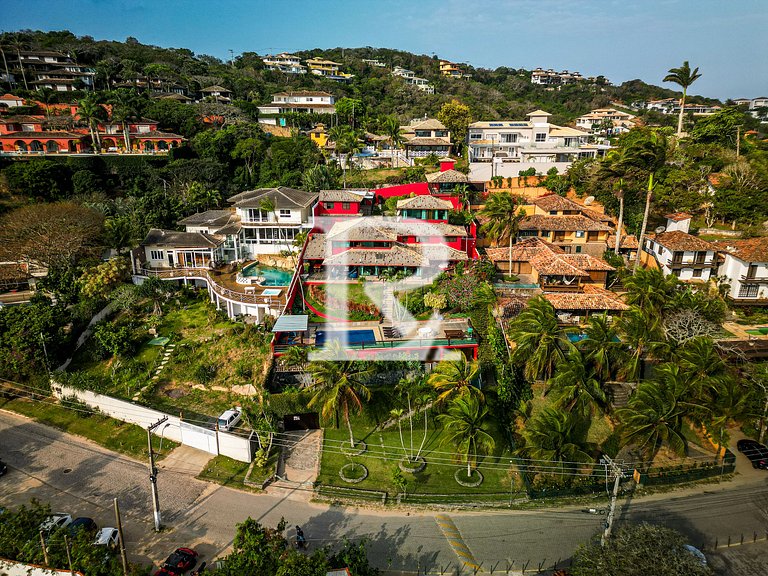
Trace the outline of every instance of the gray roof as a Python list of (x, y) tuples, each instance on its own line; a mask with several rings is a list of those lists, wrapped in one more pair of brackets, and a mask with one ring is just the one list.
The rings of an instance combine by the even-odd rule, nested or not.
[(445, 171), (427, 174), (426, 177), (427, 181), (431, 183), (468, 183), (469, 179), (468, 176), (454, 169), (450, 169)]
[(321, 190), (319, 193), (319, 202), (360, 202), (369, 194), (368, 190), (363, 189), (359, 190)]
[(408, 198), (397, 201), (397, 209), (428, 209), (449, 210), (453, 210), (453, 205), (450, 201), (441, 199), (430, 195), (420, 195), (412, 198)]
[(285, 332), (306, 331), (308, 328), (308, 315), (284, 315), (279, 317), (272, 328), (272, 332)]
[(396, 240), (398, 236), (415, 236), (432, 237), (438, 235), (449, 237), (464, 237), (468, 234), (463, 227), (440, 222), (435, 223), (416, 221), (399, 222), (379, 216), (371, 216), (344, 220), (340, 222), (336, 222), (328, 233), (328, 237), (340, 240), (361, 240), (378, 241)]
[(224, 238), (200, 232), (194, 232), (196, 233), (172, 231), (157, 229), (151, 229), (144, 240), (141, 244), (143, 246), (163, 246), (173, 248), (214, 248), (220, 245), (224, 242)]
[(178, 224), (188, 226), (222, 226), (230, 222), (230, 220), (236, 216), (232, 209), (224, 209), (222, 210), (210, 210), (194, 214), (179, 221)]
[(266, 199), (270, 199), (274, 202), (277, 209), (283, 208), (287, 209), (294, 208), (307, 208), (319, 198), (317, 193), (309, 192), (280, 186), (276, 188), (261, 188), (242, 192), (229, 198), (228, 201), (238, 207), (249, 207), (258, 208), (262, 200)]

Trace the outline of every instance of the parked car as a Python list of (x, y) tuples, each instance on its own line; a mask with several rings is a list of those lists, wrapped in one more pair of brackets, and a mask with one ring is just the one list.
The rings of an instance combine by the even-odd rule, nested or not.
[(93, 519), (86, 517), (78, 517), (71, 522), (67, 527), (68, 530), (71, 536), (76, 536), (78, 532), (83, 531), (94, 533), (98, 531), (98, 527), (96, 523)]
[(220, 431), (231, 431), (241, 420), (241, 411), (237, 409), (231, 409), (226, 411), (219, 416), (217, 424)]
[(113, 548), (117, 547), (119, 538), (117, 529), (113, 527), (105, 527), (98, 532), (94, 541), (94, 546), (105, 546), (109, 548)]
[(72, 523), (73, 520), (71, 515), (63, 513), (54, 513), (46, 518), (39, 527), (39, 530), (46, 534), (50, 534), (60, 528), (65, 527)]
[(0, 461), (0, 476), (2, 476), (6, 474), (8, 469), (7, 465), (1, 460)]
[(189, 548), (182, 547), (175, 550), (166, 560), (159, 571), (155, 573), (155, 576), (165, 576), (168, 574), (181, 574), (193, 568), (197, 562), (198, 555), (197, 552)]
[(737, 442), (737, 449), (741, 452), (751, 461), (754, 468), (768, 469), (768, 447), (765, 446), (754, 440), (748, 439), (742, 439)]

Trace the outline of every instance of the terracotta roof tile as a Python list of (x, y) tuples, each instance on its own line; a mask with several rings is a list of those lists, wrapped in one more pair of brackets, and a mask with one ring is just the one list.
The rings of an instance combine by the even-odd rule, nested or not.
[(680, 231), (674, 231), (670, 232), (664, 232), (651, 238), (657, 243), (667, 248), (672, 251), (719, 251), (718, 246), (690, 234)]
[[(547, 251), (556, 254), (564, 254), (565, 252), (559, 247), (537, 237), (532, 237), (514, 244), (512, 248), (512, 260), (519, 262), (526, 262), (542, 251)], [(487, 248), (485, 253), (492, 262), (509, 260), (509, 247)]]
[(716, 246), (720, 247), (735, 257), (746, 262), (768, 262), (768, 236), (748, 239), (735, 239), (723, 240), (715, 242)]
[(533, 215), (524, 217), (519, 226), (521, 230), (574, 231), (610, 231), (611, 227), (581, 215)]
[(683, 221), (687, 219), (691, 219), (693, 215), (683, 212), (676, 212), (678, 213), (673, 213), (665, 215), (665, 218), (677, 222)]
[(556, 310), (575, 311), (621, 311), (628, 310), (629, 306), (622, 302), (617, 295), (596, 285), (587, 284), (583, 286), (583, 292), (558, 292), (544, 293), (544, 297), (551, 303)]
[(408, 198), (397, 201), (397, 209), (422, 209), (451, 210), (453, 209), (453, 205), (450, 201), (441, 199), (430, 195), (420, 195), (412, 198)]

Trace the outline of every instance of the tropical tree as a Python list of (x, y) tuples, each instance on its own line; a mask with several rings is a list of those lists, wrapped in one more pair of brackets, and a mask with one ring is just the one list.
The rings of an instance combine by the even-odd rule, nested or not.
[(528, 305), (509, 325), (509, 336), (516, 344), (512, 357), (513, 362), (524, 367), (524, 376), (530, 380), (535, 380), (541, 377), (547, 379), (551, 377), (556, 365), (563, 361), (573, 346), (560, 326), (554, 309), (551, 303), (542, 296), (536, 296), (528, 301)]
[(25, 68), (21, 56), (20, 52), (28, 47), (27, 43), (19, 36), (15, 34), (12, 38), (10, 42), (11, 47), (16, 50), (17, 60), (22, 76), (24, 84), (25, 90), (29, 90), (29, 88), (26, 77)]
[(343, 155), (343, 161), (340, 162), (342, 167), (343, 177), (343, 188), (346, 188), (346, 173), (349, 166), (350, 157), (362, 149), (362, 147), (358, 133), (347, 125), (339, 125), (332, 128), (329, 132), (329, 137), (335, 144), (335, 150), (341, 160)]
[(701, 75), (698, 67), (691, 69), (688, 61), (684, 61), (681, 67), (670, 69), (668, 74), (664, 77), (663, 81), (675, 83), (682, 87), (683, 93), (680, 102), (680, 111), (678, 120), (677, 135), (679, 138), (682, 133), (683, 120), (685, 109), (685, 102), (688, 87), (692, 85)]
[(307, 363), (309, 355), (309, 349), (304, 346), (290, 346), (280, 358), (283, 364), (290, 367), (296, 367), (303, 368)]
[(660, 345), (663, 341), (663, 336), (660, 325), (661, 321), (657, 313), (634, 306), (622, 315), (618, 322), (618, 329), (622, 336), (622, 341), (629, 348), (630, 352), (620, 372), (621, 376), (630, 381), (637, 381), (641, 375), (642, 363), (646, 356), (658, 354)]
[(438, 393), (437, 402), (441, 404), (452, 399), (473, 396), (483, 399), (483, 394), (480, 389), (475, 386), (479, 376), (479, 363), (474, 360), (468, 360), (464, 355), (456, 360), (442, 361), (430, 374), (427, 381)]
[(477, 456), (492, 452), (495, 446), (495, 442), (488, 429), (489, 411), (477, 396), (469, 396), (456, 398), (452, 403), (447, 412), (438, 416), (438, 420), (443, 425), (445, 432), (443, 443), (456, 449), (456, 456), (467, 465), (467, 477), (471, 477), (473, 468), (477, 466)]
[(459, 153), (467, 135), (469, 125), (472, 120), (470, 107), (454, 99), (450, 102), (446, 102), (441, 108), (437, 115), (437, 119), (450, 131), (456, 152)]
[(584, 330), (585, 338), (578, 342), (577, 346), (592, 367), (599, 378), (606, 381), (614, 377), (618, 369), (618, 365), (624, 352), (616, 330), (608, 321), (606, 314), (594, 315), (590, 317)]
[(46, 118), (50, 119), (50, 105), (55, 102), (57, 96), (57, 92), (49, 87), (44, 87), (37, 90), (37, 94), (36, 95), (39, 102), (45, 104), (45, 108)]
[[(406, 400), (406, 408), (394, 409), (390, 413), (396, 418), (402, 447), (407, 459), (412, 463), (419, 458), (427, 439), (428, 425), (428, 411), (432, 396), (423, 378), (403, 378), (396, 387), (396, 391)], [(417, 451), (414, 451), (414, 413), (421, 413), (424, 419), (424, 430), (421, 443)], [(409, 449), (406, 449), (402, 429), (402, 422), (404, 414), (408, 419), (409, 425)]]
[(338, 169), (332, 166), (320, 164), (306, 170), (302, 175), (302, 188), (310, 192), (318, 192), (321, 190), (330, 190), (338, 188)]
[(590, 462), (590, 447), (586, 440), (586, 432), (589, 424), (577, 413), (570, 413), (551, 407), (545, 407), (526, 422), (525, 428), (522, 432), (523, 445), (518, 451), (522, 456), (535, 460), (540, 460), (554, 463), (561, 468), (572, 469), (573, 463)]
[(593, 369), (586, 364), (582, 356), (576, 349), (568, 354), (565, 361), (559, 365), (554, 376), (547, 382), (548, 386), (555, 394), (558, 406), (569, 412), (576, 412), (585, 416), (590, 416), (597, 410), (603, 410), (607, 403), (607, 396), (601, 385), (599, 378)]
[(390, 144), (393, 148), (397, 149), (401, 148), (405, 141), (404, 135), (397, 117), (393, 116), (387, 116), (384, 120), (382, 127), (385, 135), (389, 137)]
[(101, 143), (97, 128), (99, 121), (106, 118), (106, 113), (104, 109), (93, 94), (88, 94), (86, 97), (78, 101), (78, 116), (81, 120), (85, 121), (88, 125), (95, 153), (98, 153), (101, 147)]
[(677, 288), (678, 280), (674, 275), (665, 276), (661, 270), (653, 268), (637, 270), (635, 274), (626, 278), (623, 283), (626, 290), (625, 299), (630, 306), (636, 306), (644, 310), (650, 311), (659, 316), (672, 299)]
[(521, 200), (507, 191), (503, 191), (492, 194), (481, 211), (481, 216), (486, 219), (487, 223), (483, 225), (483, 230), (489, 238), (497, 242), (508, 239), (509, 247), (509, 265), (508, 272), (512, 274), (512, 247), (516, 240), (520, 223), (526, 212), (522, 209), (518, 210)]
[(137, 95), (134, 91), (126, 89), (123, 89), (112, 92), (109, 102), (112, 106), (111, 114), (113, 120), (121, 124), (126, 152), (131, 151), (131, 146), (128, 121), (138, 116), (139, 108)]
[[(350, 417), (352, 411), (361, 414), (364, 408), (364, 403), (370, 400), (372, 394), (366, 384), (374, 369), (372, 365), (350, 360), (321, 360), (310, 363), (308, 370), (312, 377), (312, 389), (314, 393), (309, 402), (309, 407), (319, 407), (323, 418), (328, 419), (333, 415), (338, 429), (340, 416), (344, 419), (349, 431), (350, 447), (354, 449), (355, 443)], [(346, 356), (340, 344), (335, 341), (328, 347), (332, 358), (340, 358)]]
[(648, 181), (643, 219), (638, 244), (639, 248), (638, 249), (633, 268), (633, 272), (637, 272), (639, 266), (644, 243), (647, 225), (654, 187), (653, 174), (652, 172), (648, 177)]

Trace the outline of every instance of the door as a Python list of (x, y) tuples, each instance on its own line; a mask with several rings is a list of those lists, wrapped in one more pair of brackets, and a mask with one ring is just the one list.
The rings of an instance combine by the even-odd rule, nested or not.
[(174, 267), (174, 257), (173, 253), (169, 251), (168, 254), (168, 262), (170, 267)]
[(283, 420), (285, 432), (286, 431), (307, 430), (318, 429), (320, 428), (319, 421), (319, 417), (318, 413), (313, 412), (311, 413), (307, 413), (286, 415)]

